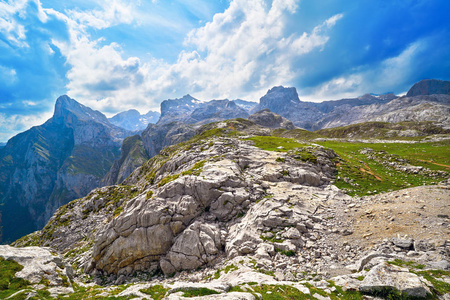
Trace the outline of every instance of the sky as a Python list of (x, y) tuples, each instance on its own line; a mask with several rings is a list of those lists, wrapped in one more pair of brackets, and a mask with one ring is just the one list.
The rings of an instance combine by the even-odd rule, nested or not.
[(8, 1), (0, 0), (0, 142), (6, 141), (13, 135), (45, 122), (52, 115), (55, 101), (58, 96), (66, 94), (83, 104), (111, 116), (118, 112), (134, 108), (144, 113), (150, 110), (158, 110), (162, 100), (177, 98), (187, 94), (204, 101), (214, 99), (241, 99), (257, 101), (271, 88), (279, 85), (296, 87), (302, 101), (319, 101), (355, 97), (368, 93), (404, 93), (418, 80), (430, 78), (450, 80), (450, 1), (446, 0), (220, 0), (12, 0)]

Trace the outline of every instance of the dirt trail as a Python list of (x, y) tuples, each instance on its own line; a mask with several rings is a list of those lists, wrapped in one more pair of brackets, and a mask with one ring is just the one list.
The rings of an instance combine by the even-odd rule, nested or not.
[(416, 159), (423, 162), (425, 162), (430, 163), (435, 165), (442, 166), (446, 168), (450, 169), (450, 165), (447, 165), (433, 162), (429, 160)]

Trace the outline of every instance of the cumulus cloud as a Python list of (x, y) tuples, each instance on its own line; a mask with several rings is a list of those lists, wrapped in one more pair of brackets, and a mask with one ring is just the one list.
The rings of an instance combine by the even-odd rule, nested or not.
[(142, 62), (138, 57), (126, 57), (117, 44), (102, 45), (101, 40), (91, 41), (86, 37), (76, 38), (69, 44), (57, 44), (65, 56), (71, 68), (67, 75), (70, 82), (67, 86), (69, 94), (79, 99), (88, 105), (103, 111), (114, 111), (137, 107), (144, 111), (149, 108), (157, 108), (159, 102), (164, 99), (190, 93), (201, 99), (242, 97), (256, 100), (270, 87), (292, 81), (297, 71), (293, 69), (292, 59), (315, 50), (319, 51), (328, 42), (328, 31), (343, 15), (336, 15), (320, 23), (309, 32), (298, 34), (287, 33), (286, 18), (298, 9), (298, 1), (293, 0), (285, 1), (278, 0), (264, 1), (233, 0), (224, 12), (216, 14), (212, 21), (190, 32), (184, 42), (186, 49), (179, 54), (177, 61), (171, 64), (161, 60), (153, 59)]
[(3, 113), (0, 113), (0, 141), (5, 141), (13, 136), (30, 128), (31, 124), (33, 126), (42, 124), (52, 116), (52, 113), (46, 112), (41, 114), (35, 115), (20, 115), (22, 114), (7, 115)]

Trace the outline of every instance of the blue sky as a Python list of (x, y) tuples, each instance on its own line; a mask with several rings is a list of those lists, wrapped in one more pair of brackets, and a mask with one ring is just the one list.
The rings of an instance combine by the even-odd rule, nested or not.
[(161, 100), (183, 96), (188, 93), (201, 100), (239, 98), (256, 101), (275, 85), (295, 86), (302, 100), (315, 101), (359, 96), (365, 93), (406, 92), (413, 83), (426, 78), (450, 79), (450, 0), (364, 0), (356, 1), (334, 0), (157, 0), (89, 0), (67, 1), (45, 0), (0, 1), (0, 141), (5, 141), (12, 136), (33, 126), (41, 124), (52, 115), (54, 103), (59, 95), (66, 94), (86, 105), (109, 115), (132, 108), (145, 112), (158, 109)]

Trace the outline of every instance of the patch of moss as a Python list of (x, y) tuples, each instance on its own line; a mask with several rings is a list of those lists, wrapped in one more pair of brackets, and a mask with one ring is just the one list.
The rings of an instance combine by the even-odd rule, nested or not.
[(289, 257), (295, 256), (298, 254), (295, 251), (291, 250), (284, 250), (277, 248), (275, 248), (275, 250), (276, 252)]
[(165, 177), (160, 180), (157, 186), (160, 187), (164, 186), (166, 184), (175, 180), (180, 177), (180, 174), (173, 174), (175, 175), (170, 175)]
[(183, 296), (184, 297), (191, 297), (204, 296), (216, 294), (220, 294), (219, 292), (206, 288), (191, 288), (189, 289), (184, 291)]
[(220, 269), (216, 270), (215, 274), (214, 275), (214, 279), (218, 279), (220, 276), (222, 271), (223, 272), (226, 274), (233, 271), (238, 270), (238, 267), (233, 264), (229, 265), (227, 265), (224, 269)]
[(392, 261), (388, 261), (390, 264), (402, 267), (406, 267), (416, 269), (424, 269), (425, 267), (425, 265), (416, 263), (417, 262), (411, 261), (404, 261), (400, 259), (395, 259)]
[(438, 295), (443, 295), (449, 293), (450, 293), (450, 284), (439, 279), (443, 277), (450, 277), (450, 271), (436, 270), (425, 270), (423, 271), (411, 271), (414, 273), (420, 276), (421, 276), (427, 280), (432, 283), (434, 289), (433, 292)]
[(150, 295), (151, 298), (155, 300), (159, 300), (163, 299), (169, 289), (164, 288), (162, 285), (154, 285), (146, 289), (141, 289), (140, 292)]
[[(260, 294), (263, 300), (279, 300), (283, 299), (292, 300), (304, 300), (308, 299), (312, 300), (313, 298), (309, 295), (303, 293), (299, 290), (291, 286), (287, 285), (269, 285), (263, 284), (261, 285), (252, 285), (251, 287), (253, 291), (246, 291), (252, 293), (258, 300), (258, 294)], [(244, 290), (239, 286), (234, 286), (229, 292), (244, 292)]]
[(294, 153), (294, 158), (298, 160), (300, 160), (304, 162), (309, 162), (315, 164), (317, 164), (317, 157), (313, 154), (311, 149), (303, 148), (299, 148), (301, 149), (296, 149)]

